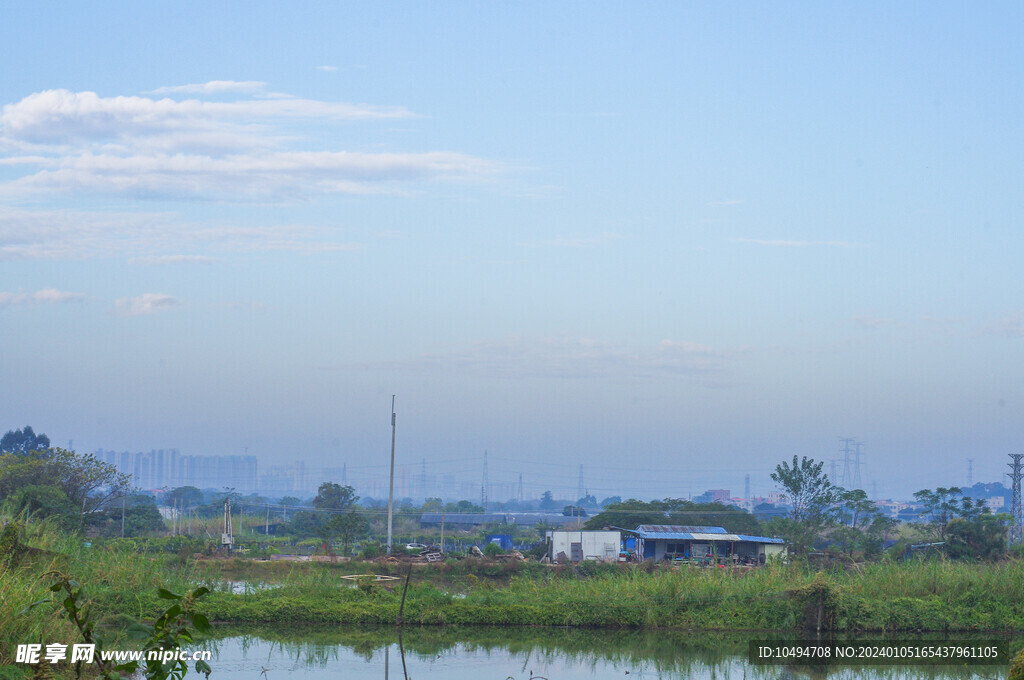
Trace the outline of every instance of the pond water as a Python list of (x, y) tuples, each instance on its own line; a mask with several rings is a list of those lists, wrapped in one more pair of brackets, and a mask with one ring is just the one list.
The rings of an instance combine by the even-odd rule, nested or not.
[[(659, 679), (695, 678), (713, 680), (769, 678), (774, 680), (838, 678), (932, 679), (1005, 678), (1008, 666), (838, 666), (818, 667), (752, 664), (748, 660), (748, 642), (770, 637), (762, 633), (701, 634), (677, 631), (618, 631), (540, 628), (532, 629), (483, 628), (405, 628), (400, 638), (395, 628), (363, 628), (265, 626), (218, 628), (214, 636), (196, 645), (212, 651), (213, 680), (284, 680), (346, 678), (477, 680), (578, 680), (586, 678)], [(958, 642), (993, 639), (976, 636), (951, 638)], [(1009, 641), (1010, 650), (1019, 649), (1019, 641)], [(901, 637), (899, 641), (926, 639)], [(197, 678), (193, 670), (188, 677)]]

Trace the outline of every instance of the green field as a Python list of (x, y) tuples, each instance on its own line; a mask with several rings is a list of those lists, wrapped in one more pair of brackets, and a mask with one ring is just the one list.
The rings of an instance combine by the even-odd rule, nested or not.
[[(655, 568), (650, 565), (583, 565), (579, 567), (552, 567), (531, 562), (492, 563), (467, 559), (413, 567), (404, 614), (405, 623), (422, 625), (553, 626), (722, 630), (935, 631), (1024, 631), (1024, 606), (1019, 585), (1024, 582), (1024, 562), (1018, 559), (975, 564), (944, 561), (880, 562), (819, 571), (800, 564), (773, 564), (753, 570)], [(166, 606), (155, 594), (160, 586), (180, 593), (201, 584), (212, 588), (199, 607), (213, 621), (243, 623), (391, 624), (397, 619), (403, 581), (353, 583), (339, 577), (344, 574), (374, 572), (405, 576), (406, 565), (261, 561), (250, 559), (196, 559), (190, 554), (140, 551), (140, 544), (116, 541), (89, 544), (41, 522), (22, 527), (13, 552), (8, 538), (0, 584), (0, 655), (7, 655), (18, 642), (75, 642), (77, 631), (62, 617), (56, 604), (45, 604), (23, 613), (28, 604), (48, 597), (55, 570), (82, 582), (95, 621), (115, 628), (135, 620), (153, 618)]]

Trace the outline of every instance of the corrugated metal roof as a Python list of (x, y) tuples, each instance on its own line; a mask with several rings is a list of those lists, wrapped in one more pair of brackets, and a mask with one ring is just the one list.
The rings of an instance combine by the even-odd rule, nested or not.
[(733, 542), (742, 540), (738, 535), (724, 533), (720, 534), (716, 533), (694, 533), (692, 540), (701, 541), (728, 541)]
[[(698, 527), (655, 525), (640, 525), (636, 530), (628, 532), (647, 540), (694, 541), (746, 542), (777, 544), (784, 544), (783, 539), (726, 533), (725, 529), (718, 527)], [(707, 531), (711, 528), (715, 531)]]
[(636, 535), (646, 540), (654, 539), (661, 540), (666, 540), (687, 541), (694, 540), (694, 535), (687, 532), (651, 532), (635, 531)]
[(726, 530), (722, 527), (704, 526), (670, 525), (641, 525), (637, 527), (637, 532), (652, 533), (692, 533), (715, 534), (725, 534)]
[(741, 541), (777, 544), (785, 544), (784, 540), (780, 538), (775, 538), (747, 535), (739, 535), (738, 538)]

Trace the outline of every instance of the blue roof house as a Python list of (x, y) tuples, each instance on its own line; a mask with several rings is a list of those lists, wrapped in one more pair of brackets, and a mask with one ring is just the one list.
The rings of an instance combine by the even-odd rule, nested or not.
[(686, 560), (698, 563), (733, 564), (764, 564), (769, 558), (783, 556), (786, 552), (785, 542), (779, 538), (734, 534), (729, 533), (722, 527), (704, 526), (657, 525), (640, 525), (635, 530), (621, 529), (628, 535), (636, 539), (635, 557), (639, 560)]

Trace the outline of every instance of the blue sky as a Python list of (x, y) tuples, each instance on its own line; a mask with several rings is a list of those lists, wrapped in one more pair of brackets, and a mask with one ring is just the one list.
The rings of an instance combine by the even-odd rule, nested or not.
[(494, 456), (490, 478), (508, 481), (522, 470), (529, 495), (555, 486), (574, 491), (579, 464), (596, 495), (683, 496), (714, 487), (770, 492), (770, 469), (793, 454), (834, 459), (843, 436), (864, 440), (865, 475), (885, 497), (966, 481), (967, 458), (974, 458), (974, 480), (998, 480), (1019, 444), (1024, 403), (1024, 306), (1020, 275), (1024, 117), (1019, 3), (925, 3), (834, 5), (815, 3), (345, 3), (182, 3), (14, 3), (0, 26), (0, 367), (4, 429), (28, 424), (82, 450), (176, 448), (187, 454), (253, 453), (265, 462), (372, 465), (390, 449), (389, 397), (398, 394), (400, 458), (477, 480), (482, 450)]

